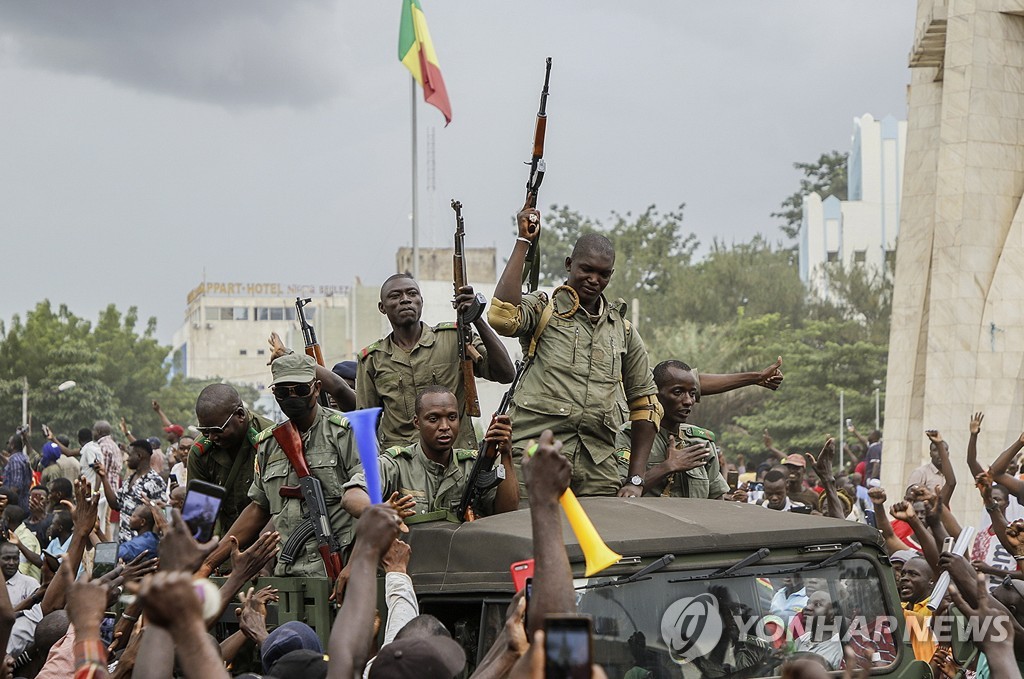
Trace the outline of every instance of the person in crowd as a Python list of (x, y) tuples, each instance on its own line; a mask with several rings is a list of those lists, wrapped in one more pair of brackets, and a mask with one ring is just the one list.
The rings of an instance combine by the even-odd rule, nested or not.
[[(321, 383), (321, 390), (329, 395), (334, 401), (333, 407), (343, 411), (349, 411), (356, 408), (356, 394), (353, 387), (354, 381), (347, 380), (335, 370), (329, 370), (325, 367), (318, 364), (316, 368), (316, 377)], [(272, 332), (268, 340), (271, 350), (271, 362), (283, 356), (294, 352), (285, 346), (277, 332)], [(347, 361), (346, 364), (356, 365), (354, 361)]]
[(780, 466), (787, 471), (787, 495), (792, 500), (808, 506), (816, 506), (819, 494), (807, 486), (806, 479), (807, 465), (804, 455), (798, 453), (794, 453), (785, 457)]
[(61, 468), (57, 465), (57, 461), (63, 456), (60, 447), (55, 443), (49, 441), (43, 445), (41, 452), (41, 459), (39, 464), (40, 476), (43, 483), (46, 483), (58, 476), (63, 476)]
[(934, 585), (934, 572), (927, 560), (922, 557), (914, 557), (904, 563), (898, 583), (898, 590), (901, 599), (915, 657), (926, 662), (930, 661), (936, 649), (936, 642), (928, 624), (933, 612), (927, 607), (928, 600)]
[[(40, 544), (36, 536), (24, 523), (26, 513), (17, 505), (10, 505), (3, 510), (3, 518), (8, 530), (7, 540), (18, 548), (20, 553), (21, 545), (24, 545), (27, 551), (38, 556), (41, 551)], [(22, 555), (19, 567), (20, 572), (37, 580), (42, 576), (39, 567)]]
[[(644, 496), (662, 496), (722, 499), (729, 489), (720, 467), (718, 450), (713, 432), (699, 427), (686, 425), (698, 394), (697, 378), (690, 366), (680, 361), (670, 360), (658, 364), (652, 372), (658, 390), (657, 397), (663, 411), (659, 428), (652, 445), (643, 482)], [(616, 436), (616, 455), (623, 478), (628, 474), (629, 466), (632, 422), (625, 422)]]
[(913, 470), (908, 478), (908, 485), (916, 485), (932, 490), (945, 484), (946, 478), (943, 473), (943, 456), (948, 461), (948, 447), (939, 432), (935, 430), (929, 430), (926, 434), (929, 440), (929, 454), (930, 458), (928, 462)]
[(163, 479), (150, 465), (152, 448), (148, 440), (143, 439), (130, 442), (127, 466), (131, 474), (116, 491), (111, 487), (105, 467), (100, 467), (97, 471), (106, 500), (110, 507), (120, 513), (120, 519), (118, 531), (118, 541), (122, 543), (129, 542), (133, 538), (132, 521), (135, 508), (148, 502), (167, 502), (168, 497), (166, 484)]
[[(151, 458), (151, 468), (163, 478), (167, 482), (169, 475), (170, 465), (168, 464), (167, 457), (161, 447), (159, 437), (152, 436), (147, 438), (153, 451)], [(168, 450), (172, 450), (177, 446), (177, 442), (168, 446)], [(129, 441), (134, 439), (128, 437)]]
[[(71, 513), (62, 509), (53, 511), (53, 518), (47, 536), (49, 540), (45, 551), (56, 557), (68, 551), (73, 534), (74, 524)], [(42, 561), (35, 562), (31, 553), (21, 545), (21, 550), (26, 559), (38, 566), (42, 567)]]
[(807, 606), (808, 600), (808, 595), (801, 573), (792, 573), (783, 577), (781, 587), (776, 590), (771, 600), (769, 609), (772, 615), (780, 617), (788, 626), (791, 620)]
[(797, 637), (795, 644), (795, 651), (813, 653), (821, 657), (826, 661), (828, 670), (839, 670), (844, 657), (840, 629), (831, 595), (827, 589), (821, 589), (813, 592), (808, 598), (803, 611), (806, 631)]
[[(25, 520), (25, 525), (37, 538), (42, 545), (46, 540), (46, 536), (52, 517), (50, 501), (50, 492), (46, 486), (35, 486), (30, 491), (29, 513)], [(66, 489), (72, 487), (70, 481), (66, 479), (55, 479), (50, 484), (63, 482), (65, 497), (69, 496), (72, 491)]]
[(223, 527), (231, 526), (249, 503), (248, 491), (253, 481), (255, 456), (260, 433), (273, 425), (266, 418), (244, 407), (238, 392), (229, 384), (211, 384), (203, 389), (197, 398), (195, 408), (201, 435), (188, 450), (187, 478), (225, 487), (225, 496), (221, 507), (219, 524)]
[(162, 409), (160, 405), (156, 400), (152, 400), (151, 404), (152, 408), (156, 413), (164, 426), (164, 430), (167, 440), (172, 448), (176, 446), (181, 438), (185, 433), (184, 428), (180, 425), (172, 423)]
[(780, 511), (797, 511), (802, 512), (810, 509), (807, 505), (793, 500), (788, 494), (789, 482), (789, 471), (784, 465), (775, 466), (765, 474), (763, 484), (763, 498), (755, 503), (770, 509)]
[(131, 539), (121, 543), (118, 548), (118, 559), (126, 562), (130, 562), (145, 552), (149, 558), (157, 557), (159, 538), (154, 531), (155, 523), (153, 512), (159, 510), (149, 504), (139, 504), (134, 509), (130, 517), (129, 526), (134, 535)]
[[(564, 443), (562, 450), (574, 467), (573, 490), (577, 495), (615, 495), (638, 498), (642, 493), (647, 464), (662, 416), (646, 348), (639, 333), (626, 318), (623, 300), (610, 301), (603, 295), (614, 271), (615, 249), (607, 238), (594, 232), (580, 236), (565, 263), (568, 280), (548, 297), (545, 293), (522, 294), (521, 282), (527, 249), (540, 233), (540, 212), (528, 207), (518, 213), (519, 237), (497, 285), (487, 314), (490, 323), (500, 335), (520, 338), (530, 365), (519, 386), (510, 413), (514, 429), (514, 459), (520, 464), (527, 443), (549, 427)], [(623, 483), (615, 453), (615, 435), (626, 419), (620, 402), (624, 396), (631, 424), (629, 469)]]
[[(381, 407), (383, 411), (378, 431), (381, 448), (414, 444), (419, 437), (413, 425), (415, 395), (430, 384), (446, 387), (455, 394), (460, 408), (460, 436), (455, 443), (456, 447), (469, 449), (478, 447), (472, 420), (466, 413), (466, 395), (461, 363), (459, 359), (462, 336), (455, 323), (447, 322), (431, 327), (421, 321), (423, 301), (417, 281), (411, 275), (400, 273), (391, 276), (381, 285), (379, 311), (388, 318), (393, 332), (359, 351), (355, 391), (357, 408)], [(475, 330), (472, 353), (474, 376), (505, 384), (512, 382), (515, 370), (507, 351), (481, 314), (472, 324)], [(454, 303), (457, 309), (467, 310), (476, 297), (471, 286), (460, 289)]]
[[(92, 430), (84, 427), (79, 429), (76, 435), (77, 436), (78, 448), (71, 448), (69, 440), (65, 437), (55, 435), (52, 429), (47, 428), (48, 433), (47, 436), (48, 441), (57, 444), (64, 456), (73, 458), (77, 461), (81, 454), (81, 449), (92, 440)], [(78, 477), (68, 480), (75, 481)]]
[(194, 438), (190, 436), (183, 436), (179, 441), (177, 447), (174, 448), (171, 458), (173, 462), (168, 480), (168, 483), (170, 487), (187, 485), (188, 474), (187, 473), (187, 464), (190, 451), (195, 442)]
[(18, 497), (17, 501), (27, 512), (29, 491), (32, 485), (32, 472), (28, 457), (25, 449), (28, 436), (26, 429), (19, 434), (12, 435), (8, 440), (7, 447), (9, 456), (3, 472), (4, 485), (11, 487), (17, 491)]
[(358, 368), (358, 361), (348, 360), (336, 363), (331, 370), (345, 382), (348, 387), (354, 391), (355, 387), (355, 381)]
[[(384, 497), (397, 493), (410, 495), (413, 514), (406, 518), (407, 523), (444, 519), (460, 520), (454, 514), (464, 493), (469, 476), (477, 458), (478, 451), (454, 448), (461, 424), (459, 406), (454, 394), (443, 385), (424, 388), (416, 397), (414, 425), (419, 433), (419, 441), (412, 446), (387, 448), (379, 458), (381, 486)], [(482, 516), (516, 510), (519, 505), (518, 483), (512, 463), (510, 442), (512, 430), (508, 415), (493, 418), (485, 437), (486, 441), (494, 445), (506, 474), (503, 480), (480, 497), (477, 509)], [(358, 517), (370, 503), (364, 475), (359, 473), (347, 483), (343, 503), (347, 511)]]
[(20, 603), (34, 594), (41, 584), (37, 579), (24, 574), (19, 571), (20, 563), (20, 551), (17, 545), (10, 542), (0, 542), (0, 569), (6, 582), (8, 595), (12, 606), (17, 607)]
[[(312, 474), (320, 480), (326, 502), (332, 530), (342, 544), (349, 542), (353, 523), (352, 517), (342, 508), (343, 485), (362, 469), (350, 425), (341, 413), (322, 408), (318, 402), (320, 383), (316, 378), (315, 361), (304, 354), (293, 353), (274, 360), (270, 366), (273, 376), (272, 389), (279, 406), (302, 436), (305, 443), (304, 452)], [(225, 540), (208, 558), (206, 570), (216, 568), (229, 557), (233, 541), (244, 547), (253, 542), (271, 519), (282, 540), (286, 540), (304, 519), (304, 503), (298, 499), (281, 497), (281, 487), (298, 485), (298, 476), (268, 428), (259, 437), (254, 480), (249, 493), (251, 501), (226, 532), (235, 540)], [(293, 564), (278, 560), (275, 575), (322, 576), (326, 573), (314, 539), (302, 546)], [(344, 586), (343, 578), (338, 578), (339, 588)]]

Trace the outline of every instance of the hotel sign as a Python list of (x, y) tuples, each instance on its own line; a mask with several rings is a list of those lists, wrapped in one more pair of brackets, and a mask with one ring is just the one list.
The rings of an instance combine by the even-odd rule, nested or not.
[(343, 285), (287, 284), (262, 282), (253, 283), (231, 282), (204, 282), (189, 292), (187, 299), (189, 305), (200, 296), (237, 297), (277, 297), (281, 298), (295, 296), (325, 296), (348, 295), (351, 286)]

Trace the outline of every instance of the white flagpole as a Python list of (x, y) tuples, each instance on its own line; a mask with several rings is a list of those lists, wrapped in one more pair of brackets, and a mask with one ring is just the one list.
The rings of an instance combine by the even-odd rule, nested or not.
[(412, 130), (411, 141), (412, 145), (411, 154), (412, 169), (411, 176), (412, 195), (411, 199), (412, 205), (411, 213), (412, 231), (412, 274), (415, 279), (419, 280), (419, 256), (418, 233), (418, 212), (417, 205), (418, 199), (417, 176), (418, 172), (417, 135), (417, 102), (416, 81), (414, 77), (410, 76), (411, 88), (411, 114)]

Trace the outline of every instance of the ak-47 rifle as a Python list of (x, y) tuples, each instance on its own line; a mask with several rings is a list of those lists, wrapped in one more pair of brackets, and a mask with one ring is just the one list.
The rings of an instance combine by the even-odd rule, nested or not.
[(318, 544), (318, 550), (325, 566), (327, 576), (332, 580), (336, 579), (342, 568), (340, 544), (332, 529), (320, 480), (311, 474), (303, 453), (303, 446), (300, 434), (289, 419), (273, 428), (273, 435), (299, 478), (299, 486), (282, 486), (279, 492), (282, 497), (297, 498), (304, 501), (306, 511), (303, 520), (290, 535), (281, 550), (280, 560), (288, 565), (293, 562), (301, 549), (309, 539), (315, 536)]
[[(493, 467), (497, 456), (496, 446), (485, 440), (480, 443), (476, 460), (467, 480), (465, 489), (455, 513), (461, 521), (473, 521), (477, 513), (475, 506), (482, 495), (502, 482), (506, 478), (503, 466)], [(522, 361), (516, 361), (514, 378), (502, 398), (495, 415), (506, 415), (510, 407), (515, 391), (526, 368), (527, 364)]]
[[(307, 320), (304, 311), (304, 306), (311, 302), (311, 298), (305, 298), (297, 297), (295, 303), (297, 318), (303, 335), (305, 347), (305, 353), (314, 359), (319, 366), (325, 366), (321, 348), (318, 342), (314, 328)], [(322, 389), (318, 400), (323, 407), (332, 407), (328, 394)]]
[[(526, 207), (535, 208), (537, 204), (538, 192), (546, 170), (546, 164), (543, 158), (546, 127), (546, 108), (552, 60), (549, 56), (546, 60), (544, 84), (541, 92), (539, 109), (537, 114), (532, 156), (531, 160), (526, 164), (531, 165), (527, 183)], [(539, 283), (540, 263), (539, 234), (530, 244), (525, 260), (522, 281), (527, 287), (527, 292), (532, 292), (537, 289)]]
[[(473, 334), (472, 325), (482, 314), (486, 305), (486, 299), (481, 293), (477, 293), (471, 305), (465, 310), (457, 308), (457, 327), (460, 334), (459, 349), (459, 356), (465, 392), (466, 414), (472, 417), (480, 417), (480, 406), (474, 374), (474, 363), (481, 358), (473, 343)], [(451, 205), (456, 215), (456, 229), (454, 238), (453, 276), (455, 296), (459, 294), (461, 288), (468, 284), (464, 251), (464, 221), (461, 213), (462, 203), (453, 199)]]

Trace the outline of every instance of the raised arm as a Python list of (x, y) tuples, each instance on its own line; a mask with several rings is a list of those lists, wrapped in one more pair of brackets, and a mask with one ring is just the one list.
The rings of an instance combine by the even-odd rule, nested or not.
[(925, 433), (929, 440), (936, 445), (940, 460), (939, 469), (945, 481), (940, 493), (940, 499), (948, 508), (950, 500), (956, 486), (956, 477), (949, 456), (949, 449), (948, 445), (937, 430), (927, 430)]
[[(490, 380), (504, 384), (510, 384), (515, 374), (515, 367), (506, 349), (494, 331), (487, 322), (485, 313), (472, 322), (486, 350), (487, 374)], [(456, 305), (467, 305), (471, 303), (474, 296), (472, 287), (466, 286), (461, 289), (459, 295), (456, 299)]]
[(164, 427), (170, 427), (172, 423), (167, 416), (166, 416), (158, 402), (156, 400), (152, 400), (151, 404), (153, 409), (157, 414), (159, 416)]
[(984, 417), (983, 413), (979, 411), (972, 416), (969, 426), (970, 436), (967, 448), (967, 463), (973, 478), (975, 478), (985, 470), (978, 461), (977, 454), (977, 441), (981, 428)]
[(1006, 449), (1002, 452), (990, 466), (989, 470), (994, 481), (1001, 483), (1000, 477), (1005, 475), (1008, 468), (1013, 459), (1021, 450), (1024, 445), (1024, 432)]
[(939, 552), (934, 537), (917, 514), (912, 504), (902, 501), (891, 506), (890, 512), (894, 518), (905, 521), (910, 525), (922, 549), (923, 555), (934, 570), (938, 571), (938, 562)]
[(774, 441), (766, 427), (763, 431), (763, 443), (767, 452), (773, 457), (780, 461), (780, 462), (786, 458), (786, 453), (778, 449), (774, 445)]
[(495, 288), (494, 297), (504, 302), (517, 306), (522, 302), (522, 275), (525, 263), (525, 259), (531, 243), (539, 237), (541, 230), (540, 212), (534, 208), (524, 207), (517, 215), (518, 238)]
[(545, 430), (541, 435), (535, 453), (523, 462), (524, 472), (529, 493), (535, 564), (535, 571), (529, 615), (529, 635), (543, 628), (545, 618), (552, 614), (570, 614), (576, 612), (575, 597), (572, 580), (572, 572), (563, 541), (559, 499), (569, 486), (572, 470), (571, 465), (561, 453), (562, 443), (554, 440), (551, 430)]
[(757, 371), (723, 374), (700, 373), (700, 389), (701, 395), (714, 395), (744, 387), (757, 385), (772, 390), (777, 390), (783, 381), (783, 374), (781, 370), (782, 358), (780, 355), (776, 362), (763, 370)]
[(347, 566), (350, 570), (350, 577), (343, 605), (335, 620), (329, 641), (328, 651), (330, 659), (327, 675), (333, 679), (349, 679), (362, 673), (370, 648), (377, 597), (376, 575), (378, 564), (398, 535), (401, 520), (396, 512), (387, 505), (373, 505), (364, 511), (356, 525), (356, 537), (352, 554)]
[[(841, 520), (846, 518), (836, 487), (833, 467), (834, 451), (834, 439), (830, 437), (826, 441), (817, 458), (810, 454), (805, 454), (805, 457), (816, 473), (824, 489), (827, 507), (828, 515)], [(851, 501), (856, 501), (856, 498), (851, 498)]]

